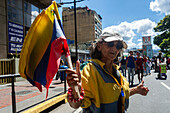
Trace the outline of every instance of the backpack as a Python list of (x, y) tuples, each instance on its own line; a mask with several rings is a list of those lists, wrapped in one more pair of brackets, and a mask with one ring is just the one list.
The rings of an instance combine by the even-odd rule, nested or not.
[[(128, 55), (127, 62), (129, 60), (129, 56)], [(134, 58), (133, 56), (133, 61), (135, 61)]]

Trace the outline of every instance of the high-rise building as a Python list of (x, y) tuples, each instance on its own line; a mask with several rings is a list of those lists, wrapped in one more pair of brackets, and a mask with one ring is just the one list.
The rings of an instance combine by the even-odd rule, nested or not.
[[(76, 7), (77, 30), (77, 42), (80, 43), (85, 43), (89, 41), (93, 41), (99, 37), (99, 36), (102, 32), (102, 18), (98, 13), (97, 15), (96, 11), (92, 10), (87, 7), (78, 7), (77, 9)], [(74, 8), (64, 7), (62, 13), (62, 18), (64, 31), (67, 38), (68, 39), (75, 40), (75, 29), (74, 12)]]

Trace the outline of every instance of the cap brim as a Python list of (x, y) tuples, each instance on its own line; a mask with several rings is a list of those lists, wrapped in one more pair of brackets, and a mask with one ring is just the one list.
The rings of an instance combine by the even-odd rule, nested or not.
[(104, 39), (102, 39), (106, 42), (118, 41), (122, 41), (123, 42), (123, 48), (127, 49), (128, 46), (127, 46), (126, 42), (123, 41), (123, 39), (119, 38), (118, 40), (118, 38), (114, 36), (115, 37), (108, 37)]
[(123, 41), (122, 37), (116, 36), (112, 36), (110, 37), (104, 38), (104, 41), (108, 42), (117, 41)]
[(113, 36), (114, 37), (108, 37), (103, 40), (106, 42), (119, 41), (123, 41), (123, 40), (119, 38), (118, 40), (118, 38)]

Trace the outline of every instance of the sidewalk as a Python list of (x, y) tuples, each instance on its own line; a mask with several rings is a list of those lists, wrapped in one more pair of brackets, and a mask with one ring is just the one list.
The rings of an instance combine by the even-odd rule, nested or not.
[[(25, 81), (15, 82), (15, 87), (16, 105), (16, 110), (18, 113), (23, 111), (29, 108), (33, 107), (33, 106), (45, 101), (46, 97), (46, 90), (43, 86), (43, 91), (41, 92), (35, 87), (30, 84), (27, 80), (23, 80)], [(12, 113), (12, 102), (11, 91), (12, 93), (11, 87), (11, 83), (3, 85), (0, 85), (0, 104), (0, 113)], [(57, 95), (61, 95), (59, 94), (64, 93), (64, 82), (60, 83), (62, 82), (59, 80), (53, 80), (49, 88), (49, 91), (47, 100), (53, 98), (51, 97), (55, 97)]]

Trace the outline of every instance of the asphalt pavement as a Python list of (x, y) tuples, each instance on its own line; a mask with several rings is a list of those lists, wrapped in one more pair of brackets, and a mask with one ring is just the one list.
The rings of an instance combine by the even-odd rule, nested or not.
[[(170, 113), (170, 70), (167, 71), (167, 78), (166, 80), (162, 79), (158, 79), (157, 75), (159, 74), (157, 73), (155, 73), (152, 69), (152, 71), (151, 75), (148, 75), (144, 77), (144, 81), (145, 81), (144, 85), (149, 88), (149, 91), (147, 96), (142, 96), (137, 94), (130, 97), (130, 104), (128, 109), (128, 113)], [(138, 82), (137, 79), (137, 74), (135, 77), (136, 83)]]

